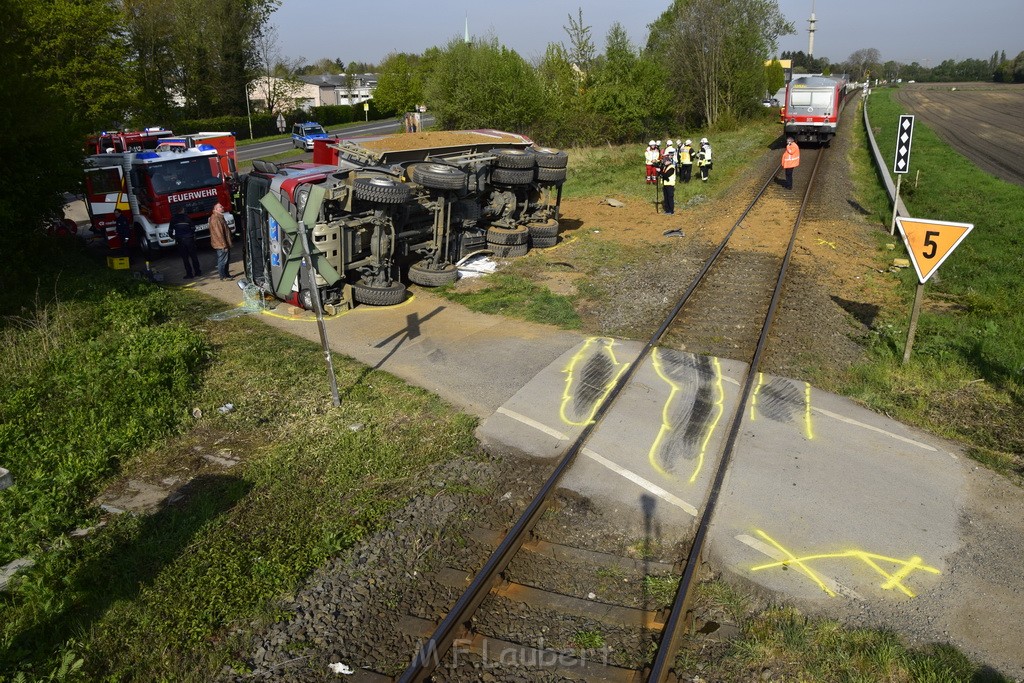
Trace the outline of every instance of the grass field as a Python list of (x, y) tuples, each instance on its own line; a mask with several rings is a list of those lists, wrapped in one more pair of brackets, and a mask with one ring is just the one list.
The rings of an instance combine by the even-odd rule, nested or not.
[[(925, 124), (915, 125), (911, 171), (900, 193), (913, 217), (975, 224), (975, 228), (926, 285), (924, 302), (910, 364), (901, 364), (911, 302), (917, 281), (911, 269), (903, 271), (905, 309), (888, 311), (873, 348), (873, 362), (855, 370), (842, 390), (877, 409), (966, 443), (971, 456), (1019, 480), (1024, 473), (1024, 308), (1024, 279), (1022, 275), (1024, 236), (1019, 228), (1024, 222), (1024, 189), (986, 174), (946, 145)], [(885, 90), (872, 94), (869, 105), (870, 121), (884, 158), (893, 159), (898, 115), (904, 113)], [(867, 204), (888, 223), (888, 204), (876, 187), (866, 184), (861, 190)]]

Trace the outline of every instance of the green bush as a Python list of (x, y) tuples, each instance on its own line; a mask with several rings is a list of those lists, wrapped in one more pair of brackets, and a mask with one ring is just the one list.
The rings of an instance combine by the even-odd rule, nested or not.
[(85, 519), (83, 512), (103, 481), (116, 471), (122, 459), (162, 435), (174, 430), (183, 417), (199, 371), (207, 356), (207, 345), (200, 333), (183, 324), (164, 322), (169, 303), (166, 291), (140, 287), (130, 294), (113, 289), (98, 304), (54, 302), (40, 305), (28, 316), (1, 330), (6, 353), (0, 359), (0, 453), (4, 453), (4, 466), (14, 473), (16, 485), (0, 496), (0, 565)]

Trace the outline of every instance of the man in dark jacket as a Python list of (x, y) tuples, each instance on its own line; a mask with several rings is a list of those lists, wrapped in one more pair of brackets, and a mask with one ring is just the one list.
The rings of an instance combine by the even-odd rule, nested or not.
[(172, 218), (169, 225), (168, 234), (171, 238), (176, 240), (186, 274), (184, 279), (188, 280), (201, 274), (195, 239), (195, 226), (191, 218), (185, 213), (184, 209), (179, 208)]

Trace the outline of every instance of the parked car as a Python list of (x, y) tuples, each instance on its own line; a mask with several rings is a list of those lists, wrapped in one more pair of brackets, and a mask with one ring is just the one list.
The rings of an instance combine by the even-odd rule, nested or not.
[(297, 123), (293, 125), (292, 135), (293, 145), (298, 148), (304, 149), (312, 152), (314, 140), (329, 137), (327, 133), (320, 124), (313, 122), (306, 122), (304, 123)]

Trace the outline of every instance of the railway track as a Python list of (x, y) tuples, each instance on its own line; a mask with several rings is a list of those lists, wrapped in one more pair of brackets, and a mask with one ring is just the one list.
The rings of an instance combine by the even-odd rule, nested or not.
[[(705, 541), (746, 406), (750, 400), (799, 229), (826, 149), (804, 150), (804, 162), (794, 190), (786, 191), (776, 186), (777, 168), (766, 178), (752, 201), (703, 263), (680, 298), (636, 358), (621, 373), (542, 487), (507, 533), (481, 528), (472, 533), (474, 542), (493, 550), (476, 574), (454, 567), (443, 569), (432, 579), (462, 593), (440, 624), (409, 617), (402, 630), (424, 639), (412, 662), (396, 680), (408, 682), (431, 680), (506, 680), (669, 681), (691, 607)], [(646, 357), (700, 371), (698, 357), (660, 348), (680, 344), (680, 328), (687, 329), (688, 352), (747, 360), (735, 414), (723, 418), (729, 430), (703, 506), (697, 511), (692, 540), (685, 549), (661, 549), (669, 561), (653, 559), (649, 547), (638, 558), (622, 553), (584, 550), (557, 543), (559, 522), (545, 522), (545, 513), (557, 498), (560, 483)], [(603, 590), (599, 601), (593, 593), (582, 596), (570, 589), (550, 590), (542, 586), (555, 575), (581, 578), (580, 586), (593, 586), (613, 577), (619, 588)], [(778, 235), (759, 244), (728, 249), (743, 239), (742, 225), (749, 220), (773, 220), (780, 226)], [(564, 622), (567, 615), (573, 626), (573, 654), (565, 650), (566, 636), (545, 638), (545, 624)], [(736, 319), (736, 296), (747, 302), (741, 309), (758, 313)], [(481, 675), (488, 662), (499, 667)], [(515, 623), (516, 633), (506, 632)]]

